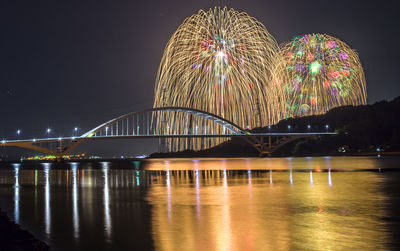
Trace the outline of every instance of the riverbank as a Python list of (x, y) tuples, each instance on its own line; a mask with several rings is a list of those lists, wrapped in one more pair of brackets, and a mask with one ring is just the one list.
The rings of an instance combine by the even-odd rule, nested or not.
[(116, 158), (105, 158), (103, 159), (87, 159), (67, 160), (63, 160), (59, 162), (55, 160), (24, 160), (22, 161), (18, 159), (11, 159), (0, 161), (0, 168), (4, 167), (8, 167), (11, 164), (19, 163), (22, 164), (33, 165), (38, 165), (44, 163), (54, 163), (55, 165), (59, 164), (61, 165), (64, 163), (88, 163), (109, 162), (118, 163), (122, 165), (134, 163), (138, 161), (142, 161), (144, 159), (134, 158), (122, 158), (124, 159)]
[(0, 250), (15, 251), (43, 251), (50, 250), (49, 246), (45, 243), (35, 238), (32, 234), (25, 230), (21, 229), (20, 225), (19, 225), (14, 222), (10, 220), (6, 213), (0, 210)]
[[(198, 159), (207, 158), (258, 158), (260, 157), (256, 151), (252, 152), (241, 151), (243, 152), (233, 151), (229, 153), (217, 151), (207, 151), (205, 150), (197, 151), (185, 150), (187, 151), (163, 153), (152, 153), (149, 157), (140, 159), (135, 158), (117, 159), (118, 158), (110, 159), (109, 158), (103, 159), (94, 159), (66, 160), (61, 162), (57, 162), (49, 160), (30, 160), (26, 161), (14, 160), (0, 161), (0, 168), (5, 167), (9, 167), (10, 164), (20, 163), (26, 165), (31, 165), (33, 166), (45, 163), (53, 163), (56, 167), (65, 163), (95, 163), (108, 162), (117, 163), (121, 166), (129, 166), (133, 163), (139, 163), (149, 159), (176, 158), (200, 158)], [(339, 152), (327, 154), (312, 154), (312, 153), (300, 155), (267, 156), (263, 156), (266, 158), (299, 157), (320, 157), (329, 156), (333, 157), (366, 156), (364, 157), (373, 156), (377, 157), (394, 156), (400, 156), (400, 151), (386, 152), (378, 152), (367, 152), (339, 153)]]
[[(227, 154), (229, 155), (219, 154), (206, 153), (203, 151), (181, 151), (183, 152), (161, 153), (155, 153), (151, 155), (148, 159), (166, 158), (250, 158), (258, 158), (259, 156), (256, 152), (253, 154), (243, 155), (245, 154)], [(335, 157), (358, 156), (377, 156), (381, 157), (388, 156), (400, 156), (400, 152), (371, 152), (349, 153), (334, 153), (322, 155), (320, 154), (311, 154), (313, 153), (308, 154), (287, 156), (270, 156), (270, 158), (294, 157), (321, 157), (328, 156)], [(263, 156), (266, 157), (268, 156)]]

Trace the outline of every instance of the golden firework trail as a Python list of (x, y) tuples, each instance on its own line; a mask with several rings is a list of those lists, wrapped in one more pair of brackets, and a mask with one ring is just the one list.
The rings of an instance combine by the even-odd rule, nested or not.
[[(159, 68), (156, 80), (154, 107), (184, 107), (197, 109), (215, 114), (240, 126), (248, 129), (273, 124), (282, 119), (286, 111), (286, 101), (284, 89), (278, 82), (273, 82), (271, 72), (274, 67), (274, 61), (279, 52), (279, 47), (273, 37), (261, 23), (246, 13), (230, 9), (217, 7), (206, 11), (201, 10), (184, 21), (174, 33), (166, 46)], [(157, 124), (165, 133), (176, 134), (196, 133), (223, 134), (226, 129), (209, 121), (186, 114), (165, 112), (157, 118)], [(181, 139), (168, 141), (169, 150), (196, 149), (207, 148), (223, 141), (219, 139)]]
[(366, 86), (364, 73), (357, 53), (341, 40), (325, 34), (309, 34), (301, 36), (296, 36), (289, 42), (282, 44), (280, 54), (276, 57), (275, 66), (273, 72), (274, 78), (274, 82), (284, 86), (287, 97), (287, 110), (286, 117), (292, 117), (308, 115), (322, 114), (335, 107), (346, 105), (359, 105), (366, 104)]

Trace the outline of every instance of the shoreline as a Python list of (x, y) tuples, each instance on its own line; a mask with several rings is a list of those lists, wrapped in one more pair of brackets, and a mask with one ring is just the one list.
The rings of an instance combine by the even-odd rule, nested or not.
[(7, 250), (11, 251), (24, 250), (41, 251), (45, 251), (50, 250), (50, 247), (44, 242), (34, 237), (31, 233), (26, 230), (22, 229), (20, 225), (11, 220), (5, 212), (0, 209), (0, 250)]
[(156, 153), (156, 156), (149, 156), (148, 160), (154, 159), (173, 158), (201, 158), (199, 159), (206, 158), (290, 158), (294, 158), (299, 157), (297, 158), (308, 157), (350, 157), (354, 156), (361, 157), (367, 157), (376, 156), (380, 155), (380, 157), (389, 156), (400, 156), (400, 152), (365, 152), (359, 153), (337, 154), (330, 153), (324, 154), (318, 154), (312, 155), (314, 154), (302, 155), (289, 155), (291, 156), (286, 155), (282, 156), (278, 155), (268, 156), (263, 156), (263, 157), (247, 155), (248, 156), (242, 156), (222, 155), (224, 154), (218, 155), (203, 155), (196, 152), (185, 153), (181, 152), (175, 153)]
[(381, 155), (379, 157), (392, 156), (400, 156), (400, 152), (365, 152), (359, 153), (337, 154), (321, 154), (315, 155), (311, 154), (307, 155), (277, 156), (262, 156), (264, 157), (244, 155), (242, 156), (222, 155), (211, 155), (213, 154), (205, 155), (196, 155), (197, 152), (184, 153), (180, 152), (168, 153), (156, 153), (155, 152), (156, 156), (150, 156), (146, 158), (126, 158), (122, 159), (118, 158), (91, 159), (65, 160), (61, 162), (57, 162), (52, 160), (27, 160), (23, 161), (19, 160), (6, 160), (0, 161), (0, 167), (5, 164), (14, 164), (18, 163), (23, 164), (50, 163), (70, 163), (105, 162), (114, 162), (125, 163), (135, 161), (141, 161), (162, 159), (166, 159), (177, 158), (177, 159), (190, 158), (206, 159), (213, 158), (236, 158), (234, 159), (241, 158), (292, 158), (315, 157), (368, 157)]

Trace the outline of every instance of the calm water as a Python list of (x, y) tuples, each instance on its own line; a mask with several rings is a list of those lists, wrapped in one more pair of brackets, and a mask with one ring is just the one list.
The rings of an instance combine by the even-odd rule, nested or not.
[(144, 163), (134, 162), (122, 165), (110, 163), (65, 164), (61, 166), (49, 164), (39, 164), (33, 167), (16, 164), (0, 169), (0, 208), (37, 237), (45, 241), (55, 250), (299, 250), (394, 250), (400, 248), (400, 158), (346, 157), (321, 158), (232, 159), (178, 160), (155, 160)]

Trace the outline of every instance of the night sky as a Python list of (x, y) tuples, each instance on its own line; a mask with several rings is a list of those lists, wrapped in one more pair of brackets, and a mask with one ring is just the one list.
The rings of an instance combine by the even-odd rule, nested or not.
[[(398, 7), (395, 1), (324, 1), (320, 0), (304, 1), (246, 1), (242, 0), (226, 1), (106, 1), (10, 1), (0, 1), (0, 29), (1, 33), (0, 48), (0, 137), (8, 139), (16, 138), (16, 128), (23, 130), (21, 138), (44, 137), (46, 128), (51, 126), (54, 137), (71, 135), (74, 127), (78, 125), (81, 134), (105, 121), (127, 112), (141, 110), (152, 106), (156, 72), (165, 46), (171, 35), (184, 19), (202, 9), (206, 10), (215, 6), (224, 6), (245, 12), (262, 22), (279, 43), (289, 40), (294, 36), (309, 33), (325, 33), (340, 39), (358, 52), (366, 74), (368, 100), (369, 104), (385, 99), (389, 101), (400, 94), (399, 75), (400, 42)], [(76, 150), (101, 155), (128, 155), (157, 150), (155, 142), (141, 141), (124, 142), (103, 142), (86, 144)], [(5, 150), (0, 148), (0, 154), (4, 154)]]

